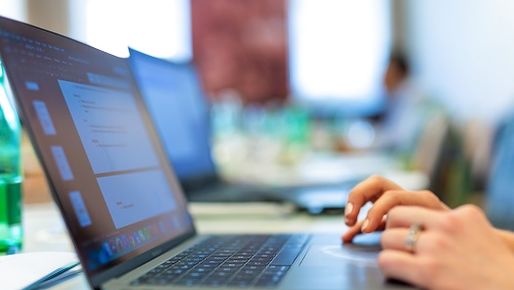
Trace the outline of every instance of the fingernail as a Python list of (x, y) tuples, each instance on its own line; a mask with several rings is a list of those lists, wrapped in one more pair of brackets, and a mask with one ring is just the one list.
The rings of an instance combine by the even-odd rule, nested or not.
[(353, 210), (353, 205), (352, 203), (348, 203), (345, 208), (345, 216), (348, 216)]
[(369, 224), (369, 222), (367, 218), (362, 225), (361, 230), (363, 232), (365, 231)]

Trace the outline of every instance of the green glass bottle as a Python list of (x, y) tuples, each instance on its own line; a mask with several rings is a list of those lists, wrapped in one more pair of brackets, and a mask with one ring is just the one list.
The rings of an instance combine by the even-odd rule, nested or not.
[(22, 208), (22, 193), (21, 146), (21, 126), (13, 103), (9, 96), (9, 92), (4, 67), (0, 61), (0, 253), (15, 253), (21, 249), (23, 239), (21, 214)]

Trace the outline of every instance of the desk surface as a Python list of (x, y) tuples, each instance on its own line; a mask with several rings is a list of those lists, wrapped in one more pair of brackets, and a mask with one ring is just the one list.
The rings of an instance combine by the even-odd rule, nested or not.
[[(196, 221), (197, 230), (201, 233), (269, 233), (292, 232), (327, 233), (342, 233), (345, 227), (342, 216), (338, 215), (326, 216), (311, 216), (305, 213), (294, 212), (291, 207), (283, 205), (260, 203), (238, 204), (201, 204), (197, 203), (191, 205), (190, 209)], [(24, 252), (53, 251), (74, 251), (57, 208), (53, 204), (49, 204), (26, 205), (24, 209), (24, 221), (25, 237)], [(76, 278), (71, 279), (53, 288), (61, 290), (68, 289), (88, 289), (88, 286), (82, 274)]]

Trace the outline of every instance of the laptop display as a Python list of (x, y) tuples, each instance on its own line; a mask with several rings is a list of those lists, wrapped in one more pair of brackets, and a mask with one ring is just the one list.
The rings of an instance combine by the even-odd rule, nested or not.
[[(43, 165), (56, 201), (61, 210), (81, 261), (93, 285), (98, 285), (105, 279), (148, 260), (194, 234), (194, 227), (182, 192), (159, 141), (134, 82), (126, 59), (118, 58), (62, 36), (22, 23), (0, 17), (0, 54), (21, 113)], [(183, 174), (191, 170), (181, 166)]]
[(131, 49), (129, 59), (131, 68), (138, 86), (166, 150), (169, 158), (177, 175), (181, 181), (190, 181), (202, 177), (216, 174), (214, 163), (211, 156), (209, 115), (208, 108), (200, 83), (193, 65), (186, 63), (174, 63), (153, 57)]

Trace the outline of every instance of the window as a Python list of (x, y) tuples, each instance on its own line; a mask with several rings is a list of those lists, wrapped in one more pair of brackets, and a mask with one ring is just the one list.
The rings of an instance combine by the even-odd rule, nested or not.
[(110, 1), (98, 0), (87, 0), (85, 5), (86, 15), (86, 29), (85, 34), (86, 42), (98, 48), (119, 56), (128, 56), (127, 46), (155, 56), (180, 61), (186, 61), (192, 59), (191, 38), (190, 4), (188, 0), (114, 0)]
[(10, 18), (21, 21), (25, 21), (26, 19), (26, 15), (25, 11), (26, 9), (26, 5), (25, 1), (13, 0), (0, 0), (0, 7), (1, 15)]
[(382, 80), (382, 75), (388, 59), (391, 36), (391, 31), (389, 19), (390, 5), (388, 1), (361, 0), (357, 1), (323, 0), (316, 1), (306, 0), (289, 0), (289, 66), (290, 74), (289, 79), (292, 93), (297, 100), (308, 103), (313, 106), (334, 107), (354, 110), (356, 106), (364, 109), (378, 103), (381, 98)]

